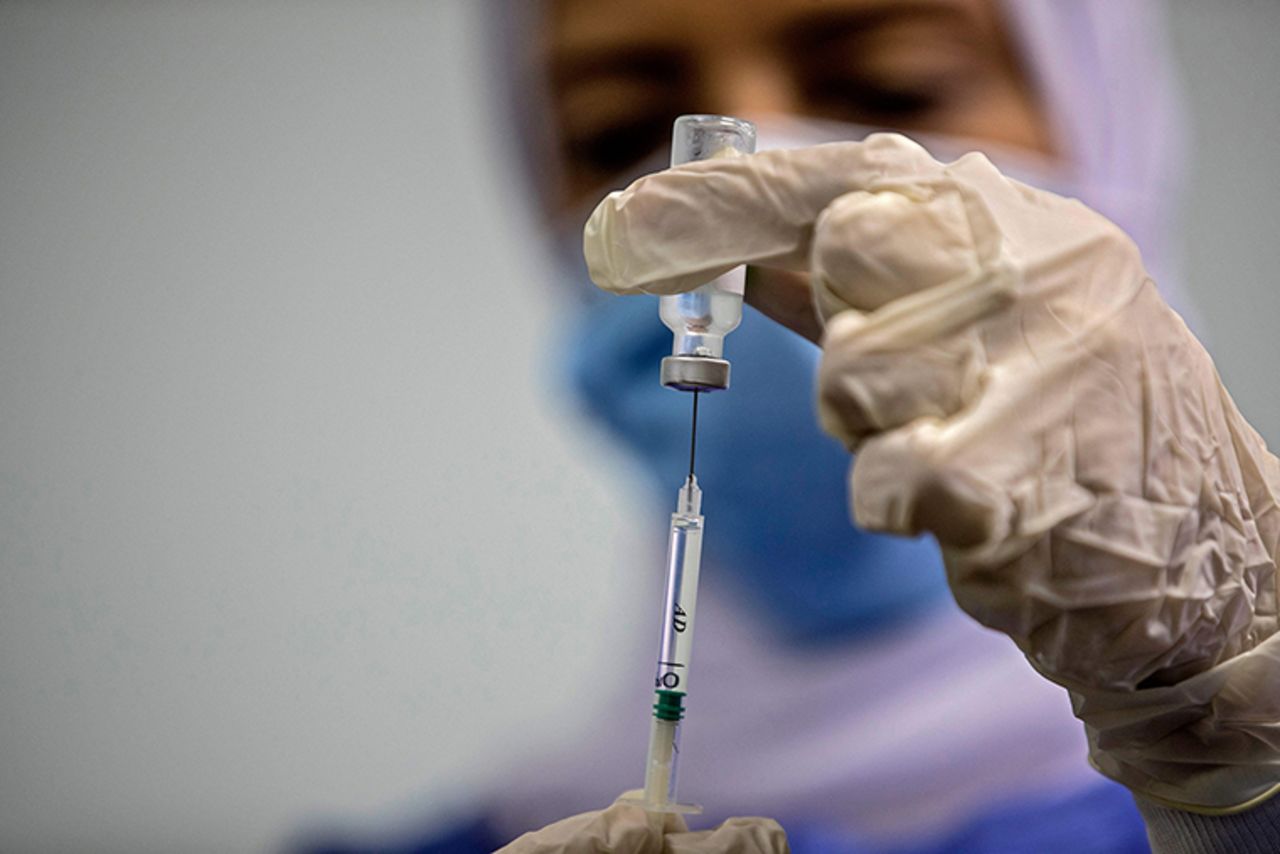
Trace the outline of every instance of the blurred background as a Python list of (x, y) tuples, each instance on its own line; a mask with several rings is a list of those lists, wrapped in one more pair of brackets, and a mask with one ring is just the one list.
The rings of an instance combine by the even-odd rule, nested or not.
[[(626, 635), (649, 624), (657, 597), (618, 556), (660, 536), (630, 464), (581, 419), (548, 352), (563, 326), (547, 253), (528, 218), (503, 116), (486, 84), (482, 4), (463, 2), (175, 3), (0, 0), (0, 851), (251, 851), (277, 848), (304, 831), (329, 825), (394, 831), (458, 808), (504, 773), (513, 754), (572, 740), (593, 709), (563, 685), (584, 678), (602, 694), (627, 676), (610, 658)], [(1174, 1), (1169, 16), (1195, 136), (1183, 259), (1211, 352), (1240, 407), (1273, 446), (1280, 445), (1279, 241), (1280, 183), (1272, 142), (1280, 135), (1280, 5), (1270, 0)]]

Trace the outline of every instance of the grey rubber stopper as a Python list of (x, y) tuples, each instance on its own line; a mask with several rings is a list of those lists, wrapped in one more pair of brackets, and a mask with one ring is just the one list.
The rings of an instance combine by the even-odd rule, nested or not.
[(698, 356), (670, 356), (663, 359), (661, 365), (661, 381), (664, 386), (683, 391), (710, 391), (728, 389), (730, 380), (730, 363), (724, 359)]

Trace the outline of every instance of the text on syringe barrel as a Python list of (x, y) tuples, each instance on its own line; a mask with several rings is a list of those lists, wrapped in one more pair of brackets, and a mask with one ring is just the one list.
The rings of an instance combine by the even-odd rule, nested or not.
[(687, 692), (700, 563), (703, 520), (701, 516), (676, 513), (672, 518), (668, 552), (667, 585), (664, 598), (663, 621), (655, 689)]

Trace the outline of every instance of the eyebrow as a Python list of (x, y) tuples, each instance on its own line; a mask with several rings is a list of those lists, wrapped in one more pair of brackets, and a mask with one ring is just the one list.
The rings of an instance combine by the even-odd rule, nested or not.
[(926, 0), (895, 0), (872, 8), (854, 9), (831, 9), (815, 10), (800, 21), (785, 27), (778, 37), (778, 42), (790, 50), (800, 53), (892, 23), (910, 19), (966, 22), (971, 19), (966, 12), (952, 4)]

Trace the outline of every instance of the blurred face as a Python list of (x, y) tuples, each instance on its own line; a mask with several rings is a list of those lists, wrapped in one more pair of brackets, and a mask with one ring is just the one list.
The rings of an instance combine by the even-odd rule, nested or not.
[(551, 0), (542, 37), (565, 176), (554, 203), (563, 209), (592, 201), (669, 143), (672, 119), (682, 113), (703, 112), (752, 117), (770, 112), (845, 121), (877, 127), (957, 135), (1051, 154), (1047, 121), (1012, 48), (994, 0)]

